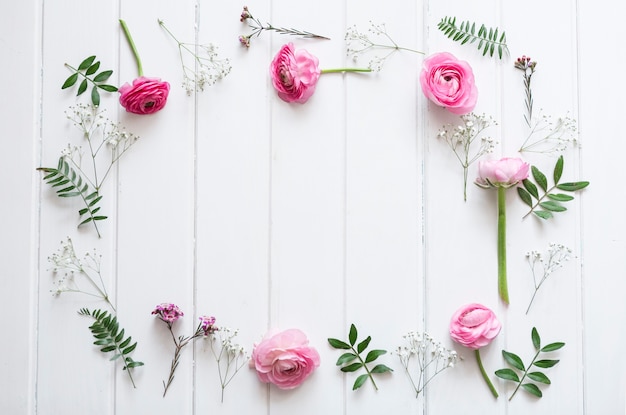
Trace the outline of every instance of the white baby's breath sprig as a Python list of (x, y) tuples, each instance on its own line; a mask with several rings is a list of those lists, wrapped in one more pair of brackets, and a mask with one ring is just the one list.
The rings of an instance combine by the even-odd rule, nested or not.
[(205, 87), (213, 85), (227, 76), (231, 70), (230, 60), (227, 58), (222, 59), (218, 57), (218, 47), (211, 43), (201, 44), (180, 42), (177, 38), (166, 26), (163, 20), (158, 19), (158, 23), (166, 32), (178, 44), (180, 62), (183, 74), (183, 78), (182, 85), (188, 95), (198, 91), (204, 91)]
[[(365, 33), (359, 31), (356, 25), (348, 27), (345, 37), (347, 50), (347, 54), (355, 63), (363, 55), (370, 55), (370, 59), (368, 68), (375, 72), (381, 71), (386, 60), (394, 53), (402, 50), (420, 54), (425, 54), (423, 52), (408, 48), (399, 46), (388, 33), (385, 24), (376, 24), (370, 21), (370, 26)], [(372, 55), (377, 50), (385, 50), (386, 54), (380, 55), (376, 54)]]
[(409, 379), (417, 398), (424, 390), (428, 383), (432, 381), (435, 376), (447, 369), (454, 367), (461, 358), (454, 350), (446, 348), (442, 343), (434, 340), (428, 333), (411, 331), (403, 336), (405, 341), (403, 345), (397, 347), (394, 353), (397, 355)]
[(227, 327), (220, 327), (219, 331), (212, 332), (209, 337), (211, 351), (217, 365), (221, 388), (221, 400), (223, 403), (225, 388), (231, 382), (240, 369), (249, 361), (250, 357), (245, 348), (236, 342), (235, 339), (239, 333), (239, 329), (234, 329)]
[(526, 258), (532, 273), (534, 289), (534, 291), (526, 312), (528, 314), (539, 289), (550, 275), (551, 275), (557, 270), (563, 267), (565, 263), (573, 257), (572, 250), (563, 244), (551, 242), (548, 247), (545, 253), (534, 250), (526, 253)]
[(529, 152), (549, 154), (552, 153), (561, 153), (569, 147), (578, 145), (578, 133), (576, 120), (571, 117), (567, 114), (564, 116), (558, 117), (554, 121), (552, 116), (540, 114), (539, 117), (533, 120), (532, 126), (529, 134), (520, 148), (518, 152)]
[(464, 180), (463, 191), (465, 202), (467, 199), (467, 182), (469, 166), (481, 157), (493, 151), (498, 141), (489, 136), (478, 137), (488, 128), (497, 125), (497, 122), (490, 116), (483, 114), (479, 115), (474, 113), (459, 116), (463, 124), (456, 125), (448, 124), (443, 126), (438, 133), (437, 138), (444, 140), (453, 152), (461, 165), (463, 169)]
[(64, 241), (61, 242), (61, 247), (53, 254), (48, 257), (48, 261), (52, 264), (52, 269), (53, 274), (55, 289), (51, 291), (53, 295), (59, 296), (63, 293), (79, 293), (103, 299), (109, 305), (114, 312), (115, 308), (108, 294), (102, 277), (101, 266), (101, 255), (97, 253), (95, 249), (91, 252), (86, 252), (80, 259), (75, 251), (71, 237), (67, 237)]

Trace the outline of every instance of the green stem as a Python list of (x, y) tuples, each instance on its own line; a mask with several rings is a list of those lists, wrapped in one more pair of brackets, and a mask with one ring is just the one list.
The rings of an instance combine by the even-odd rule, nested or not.
[(501, 299), (507, 304), (509, 304), (509, 298), (507, 280), (506, 251), (506, 188), (501, 186), (497, 187), (498, 195), (498, 239), (497, 244), (498, 266), (498, 289)]
[(121, 19), (119, 21), (123, 30), (127, 40), (131, 48), (136, 60), (138, 71), (139, 76), (143, 76), (143, 70), (141, 60), (138, 53), (137, 49), (130, 33), (125, 21)]
[(325, 69), (321, 70), (321, 74), (329, 73), (333, 73), (354, 72), (372, 72), (372, 69), (366, 68), (338, 68), (334, 69)]
[(479, 349), (476, 349), (475, 352), (476, 359), (479, 366), (479, 368), (483, 377), (489, 388), (494, 397), (494, 398), (498, 398), (498, 394), (493, 384), (489, 378), (484, 368), (480, 355)]

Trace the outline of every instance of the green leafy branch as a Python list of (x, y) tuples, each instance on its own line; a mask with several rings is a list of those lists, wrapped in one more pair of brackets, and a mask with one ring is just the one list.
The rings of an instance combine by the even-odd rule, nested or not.
[(106, 70), (98, 72), (100, 68), (100, 61), (96, 61), (96, 56), (94, 55), (83, 60), (77, 69), (66, 63), (65, 66), (75, 72), (66, 79), (61, 88), (66, 89), (75, 85), (82, 76), (82, 80), (78, 87), (77, 96), (82, 95), (88, 88), (90, 82), (93, 86), (91, 92), (91, 99), (94, 106), (99, 106), (100, 102), (100, 96), (99, 89), (109, 92), (116, 92), (118, 88), (105, 82), (109, 79), (113, 72), (112, 70)]
[(98, 190), (92, 190), (90, 186), (82, 176), (70, 166), (65, 157), (61, 156), (56, 168), (41, 167), (36, 169), (45, 173), (43, 180), (54, 188), (61, 187), (56, 192), (57, 196), (66, 198), (71, 197), (80, 197), (85, 207), (79, 210), (79, 217), (87, 216), (78, 226), (91, 222), (93, 223), (97, 233), (100, 235), (96, 221), (104, 220), (108, 216), (96, 215), (101, 208), (97, 205), (103, 197), (98, 194)]
[(95, 322), (89, 327), (95, 339), (94, 344), (101, 347), (100, 351), (104, 353), (112, 352), (116, 353), (109, 359), (112, 361), (122, 358), (123, 362), (123, 370), (126, 370), (133, 386), (136, 388), (132, 375), (131, 370), (136, 367), (143, 366), (143, 362), (133, 360), (129, 355), (136, 349), (137, 341), (131, 344), (132, 336), (125, 338), (125, 329), (119, 329), (119, 324), (116, 317), (112, 315), (107, 311), (103, 311), (98, 309), (91, 311), (86, 308), (82, 308), (79, 312), (80, 315), (88, 316), (94, 318)]
[[(538, 217), (544, 219), (548, 219), (552, 217), (554, 212), (562, 212), (568, 209), (561, 203), (573, 200), (573, 196), (563, 193), (554, 193), (555, 189), (568, 192), (574, 192), (583, 189), (589, 185), (589, 181), (583, 181), (560, 183), (564, 163), (562, 154), (558, 159), (554, 168), (553, 175), (554, 185), (548, 188), (548, 182), (546, 176), (536, 167), (531, 165), (531, 172), (536, 184), (528, 179), (522, 181), (523, 187), (517, 187), (518, 193), (523, 202), (530, 206), (530, 211), (523, 216), (525, 217), (532, 213)], [(537, 185), (544, 192), (540, 195)]]
[(522, 372), (522, 377), (520, 378), (517, 372), (509, 368), (500, 369), (495, 372), (496, 376), (502, 379), (516, 382), (517, 386), (509, 399), (509, 401), (513, 398), (519, 389), (521, 387), (528, 392), (537, 397), (542, 397), (543, 395), (536, 383), (524, 382), (526, 378), (541, 384), (551, 384), (550, 379), (541, 371), (530, 371), (535, 367), (544, 369), (554, 367), (560, 360), (548, 359), (537, 360), (540, 354), (555, 351), (560, 349), (566, 344), (562, 342), (557, 342), (551, 343), (541, 348), (541, 340), (536, 328), (534, 326), (531, 333), (532, 342), (536, 352), (530, 364), (526, 368), (522, 360), (518, 355), (502, 350), (503, 357), (510, 366)]
[(353, 385), (353, 390), (360, 388), (369, 378), (376, 390), (378, 389), (372, 374), (391, 372), (394, 370), (383, 364), (379, 364), (370, 369), (367, 364), (374, 362), (380, 356), (387, 353), (387, 350), (376, 349), (370, 350), (364, 359), (361, 355), (367, 348), (371, 340), (371, 336), (368, 336), (357, 344), (358, 331), (354, 324), (351, 324), (348, 337), (349, 343), (333, 338), (328, 338), (329, 343), (334, 349), (350, 350), (339, 357), (336, 363), (337, 367), (343, 365), (340, 370), (343, 372), (354, 372), (362, 368), (365, 369), (366, 373), (358, 376)]
[(476, 33), (476, 24), (468, 21), (462, 21), (459, 27), (456, 23), (456, 17), (444, 17), (437, 25), (438, 29), (442, 31), (446, 36), (454, 41), (463, 44), (467, 43), (471, 44), (478, 41), (477, 49), (482, 50), (483, 57), (488, 53), (492, 57), (497, 48), (499, 58), (502, 59), (504, 53), (509, 54), (508, 48), (506, 44), (506, 35), (504, 31), (500, 32), (498, 28), (491, 28), (487, 29), (483, 23)]

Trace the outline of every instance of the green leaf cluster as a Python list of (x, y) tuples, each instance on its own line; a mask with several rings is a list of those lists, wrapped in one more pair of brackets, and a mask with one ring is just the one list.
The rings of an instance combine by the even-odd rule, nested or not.
[(68, 77), (62, 85), (62, 89), (66, 89), (75, 85), (81, 77), (82, 79), (78, 86), (77, 97), (88, 89), (90, 83), (92, 84), (91, 95), (91, 100), (94, 106), (99, 106), (100, 102), (100, 96), (99, 89), (109, 92), (116, 92), (118, 88), (105, 82), (109, 79), (113, 72), (112, 70), (107, 70), (99, 71), (100, 67), (100, 61), (96, 61), (96, 56), (92, 55), (83, 60), (76, 69), (71, 66), (66, 64), (74, 73)]
[(342, 366), (340, 370), (343, 372), (355, 372), (360, 369), (364, 369), (366, 373), (359, 375), (355, 381), (353, 386), (353, 390), (360, 388), (369, 378), (375, 389), (379, 390), (373, 378), (373, 374), (391, 372), (394, 370), (383, 364), (378, 364), (370, 369), (367, 365), (373, 362), (380, 356), (386, 354), (387, 350), (377, 349), (371, 349), (363, 359), (362, 355), (368, 347), (371, 341), (371, 336), (368, 336), (363, 340), (357, 343), (358, 333), (355, 325), (351, 324), (348, 336), (348, 342), (332, 338), (328, 338), (329, 343), (334, 349), (349, 350), (339, 357), (336, 363), (337, 366)]
[[(554, 185), (548, 188), (548, 181), (546, 175), (540, 171), (537, 167), (531, 165), (531, 173), (535, 183), (528, 179), (522, 181), (523, 187), (517, 187), (518, 193), (523, 202), (527, 204), (531, 209), (525, 216), (531, 213), (542, 219), (548, 219), (553, 217), (553, 213), (566, 211), (568, 209), (561, 203), (573, 200), (574, 197), (566, 193), (562, 193), (557, 191), (574, 192), (583, 189), (589, 185), (589, 181), (583, 181), (560, 183), (564, 162), (562, 154), (557, 161), (553, 173), (553, 177)], [(538, 193), (541, 188), (542, 194)]]
[(80, 315), (89, 316), (95, 319), (95, 322), (89, 327), (95, 339), (94, 344), (100, 347), (100, 351), (104, 353), (114, 352), (114, 355), (109, 359), (112, 361), (122, 358), (124, 364), (123, 369), (126, 370), (134, 387), (135, 386), (130, 369), (144, 365), (143, 362), (133, 360), (129, 355), (136, 349), (137, 342), (132, 343), (132, 336), (125, 337), (125, 330), (119, 328), (119, 324), (116, 317), (112, 315), (107, 311), (97, 309), (92, 311), (86, 308), (82, 308), (79, 312)]
[(506, 35), (504, 31), (501, 31), (497, 28), (491, 28), (487, 29), (483, 23), (476, 33), (476, 25), (474, 22), (462, 21), (459, 27), (456, 23), (456, 17), (446, 17), (439, 22), (437, 26), (446, 36), (454, 41), (463, 44), (469, 43), (470, 44), (478, 42), (477, 49), (482, 51), (483, 57), (488, 53), (492, 57), (497, 49), (499, 58), (502, 59), (504, 53), (509, 53), (506, 41)]
[[(532, 367), (543, 369), (550, 368), (557, 364), (560, 360), (548, 359), (544, 359), (538, 360), (540, 353), (545, 353), (555, 351), (560, 349), (566, 344), (562, 342), (555, 342), (541, 347), (541, 340), (537, 329), (533, 327), (531, 333), (532, 342), (536, 352), (530, 364), (526, 367), (522, 360), (518, 355), (502, 350), (503, 357), (506, 361), (513, 369), (509, 368), (500, 369), (495, 372), (496, 376), (502, 379), (516, 382), (517, 386), (509, 400), (513, 398), (520, 387), (535, 396), (541, 398), (543, 395), (536, 383), (550, 385), (551, 381), (543, 372), (536, 370)], [(520, 377), (514, 369), (521, 372), (522, 376)], [(534, 382), (525, 382), (526, 378)]]
[(99, 234), (96, 221), (106, 220), (107, 216), (97, 215), (100, 210), (98, 204), (102, 198), (98, 191), (93, 189), (89, 184), (68, 162), (64, 156), (60, 156), (57, 168), (42, 167), (36, 169), (45, 173), (43, 180), (54, 188), (58, 188), (56, 192), (57, 196), (66, 198), (71, 197), (80, 197), (85, 207), (79, 210), (79, 217), (87, 216), (80, 222), (78, 226), (92, 222)]

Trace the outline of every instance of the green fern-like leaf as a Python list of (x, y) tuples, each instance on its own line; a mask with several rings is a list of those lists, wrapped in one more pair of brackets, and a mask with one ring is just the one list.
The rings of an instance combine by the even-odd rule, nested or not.
[(96, 309), (90, 310), (86, 308), (82, 308), (79, 312), (80, 315), (92, 317), (95, 321), (89, 328), (95, 339), (94, 344), (100, 347), (100, 351), (104, 353), (114, 352), (114, 355), (109, 359), (113, 361), (121, 358), (123, 363), (123, 369), (127, 372), (133, 386), (136, 387), (132, 376), (131, 369), (136, 367), (143, 366), (143, 362), (133, 360), (129, 355), (136, 349), (137, 342), (132, 343), (132, 336), (125, 337), (125, 330), (119, 328), (119, 324), (116, 316), (111, 315), (108, 311)]
[(72, 168), (64, 156), (60, 156), (57, 168), (45, 167), (36, 168), (45, 174), (43, 180), (55, 190), (58, 197), (66, 198), (71, 197), (78, 197), (82, 200), (85, 207), (79, 210), (79, 216), (82, 220), (78, 226), (91, 222), (93, 223), (99, 237), (100, 235), (96, 222), (106, 219), (108, 216), (98, 215), (101, 207), (97, 205), (103, 197), (87, 183), (79, 172)]
[(501, 31), (497, 28), (487, 28), (483, 23), (476, 33), (476, 25), (474, 22), (464, 21), (457, 25), (456, 17), (444, 17), (437, 25), (438, 29), (442, 31), (444, 35), (456, 42), (463, 44), (476, 44), (477, 49), (481, 51), (483, 56), (489, 54), (492, 58), (496, 51), (501, 60), (505, 54), (509, 54), (508, 47), (506, 43), (506, 35), (504, 31)]

